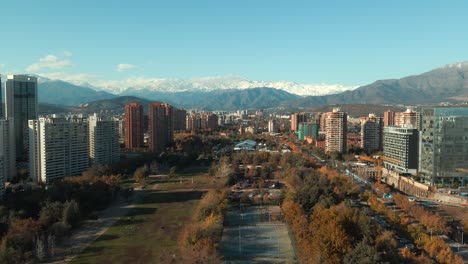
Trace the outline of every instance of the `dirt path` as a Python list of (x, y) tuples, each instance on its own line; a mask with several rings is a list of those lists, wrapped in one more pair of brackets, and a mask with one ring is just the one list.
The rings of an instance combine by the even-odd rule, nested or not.
[[(54, 257), (46, 262), (44, 263), (54, 264), (65, 263), (69, 262), (83, 251), (89, 244), (93, 242), (103, 234), (122, 217), (128, 214), (129, 211), (135, 206), (135, 202), (139, 200), (145, 193), (140, 189), (136, 189), (130, 202), (126, 202), (121, 199), (115, 202), (108, 208), (100, 212), (98, 220), (86, 220), (79, 229), (75, 230), (69, 238), (56, 245), (54, 249)], [(152, 187), (157, 187), (157, 185), (153, 185)]]

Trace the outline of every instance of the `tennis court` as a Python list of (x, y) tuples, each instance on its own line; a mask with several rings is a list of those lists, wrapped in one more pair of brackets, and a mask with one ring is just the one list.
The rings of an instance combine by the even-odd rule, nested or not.
[(280, 210), (279, 206), (233, 206), (227, 212), (225, 216), (225, 225), (221, 245), (221, 252), (223, 255), (226, 263), (296, 263), (295, 256), (291, 241), (285, 223), (281, 221)]

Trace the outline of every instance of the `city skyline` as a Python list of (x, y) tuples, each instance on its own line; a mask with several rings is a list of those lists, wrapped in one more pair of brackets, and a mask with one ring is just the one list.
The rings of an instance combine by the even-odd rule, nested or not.
[[(214, 76), (241, 76), (251, 80), (272, 81), (286, 80), (304, 84), (337, 84), (354, 87), (367, 84), (379, 79), (396, 78), (422, 72), (448, 64), (468, 60), (468, 52), (462, 48), (468, 43), (468, 38), (462, 34), (465, 20), (463, 12), (468, 6), (461, 1), (447, 5), (436, 2), (425, 2), (423, 6), (416, 3), (395, 2), (389, 3), (375, 3), (368, 1), (356, 3), (315, 2), (311, 3), (249, 2), (221, 3), (211, 1), (175, 3), (149, 2), (113, 5), (84, 1), (72, 5), (49, 1), (34, 2), (30, 0), (26, 9), (14, 2), (5, 3), (3, 7), (6, 26), (4, 34), (17, 41), (6, 41), (0, 51), (0, 74), (31, 73), (56, 79), (87, 81), (104, 85), (127, 80), (142, 82), (157, 78), (172, 78), (185, 79)], [(34, 39), (34, 45), (30, 45), (29, 39)], [(18, 11), (21, 7), (21, 15), (19, 20)]]

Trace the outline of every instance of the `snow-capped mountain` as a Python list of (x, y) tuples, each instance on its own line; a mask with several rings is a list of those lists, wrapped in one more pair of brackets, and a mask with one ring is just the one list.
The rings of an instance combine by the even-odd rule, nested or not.
[(224, 89), (246, 89), (262, 87), (276, 88), (290, 93), (302, 96), (334, 94), (357, 88), (353, 86), (347, 86), (336, 84), (300, 84), (289, 81), (256, 81), (250, 80), (237, 76), (222, 76), (185, 79), (156, 78), (132, 77), (122, 80), (104, 80), (88, 79), (85, 81), (81, 78), (72, 78), (75, 76), (57, 78), (53, 76), (40, 77), (42, 82), (58, 79), (66, 81), (75, 85), (91, 88), (96, 90), (105, 91), (116, 95), (123, 94), (132, 94), (133, 91), (137, 92), (143, 90), (153, 92), (183, 92), (188, 91), (192, 92), (201, 91), (206, 92)]

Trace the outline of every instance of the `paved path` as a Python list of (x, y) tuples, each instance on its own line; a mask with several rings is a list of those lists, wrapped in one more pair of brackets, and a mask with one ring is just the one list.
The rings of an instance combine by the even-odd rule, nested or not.
[(130, 202), (126, 202), (120, 199), (106, 209), (100, 212), (98, 220), (88, 220), (84, 221), (81, 227), (73, 232), (71, 236), (54, 247), (54, 258), (45, 263), (53, 264), (67, 263), (82, 252), (87, 246), (93, 242), (103, 234), (122, 217), (128, 214), (128, 213), (135, 205), (135, 201), (138, 201), (144, 192), (140, 190), (135, 189), (133, 196)]

